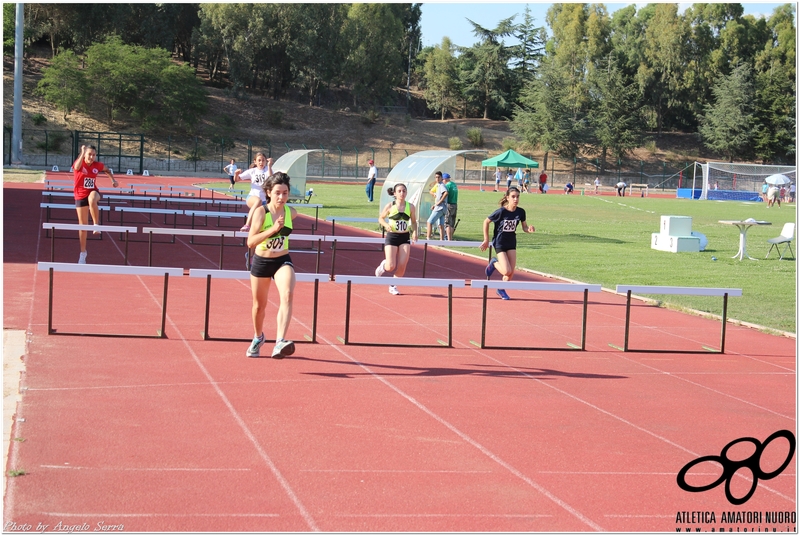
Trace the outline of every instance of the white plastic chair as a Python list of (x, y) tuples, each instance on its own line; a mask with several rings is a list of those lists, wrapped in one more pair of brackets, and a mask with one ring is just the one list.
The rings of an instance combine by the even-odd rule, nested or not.
[(778, 237), (767, 240), (771, 245), (771, 246), (766, 256), (767, 259), (772, 249), (776, 247), (778, 252), (780, 255), (780, 260), (782, 260), (785, 249), (781, 252), (779, 248), (779, 244), (787, 244), (787, 248), (795, 259), (795, 255), (792, 250), (790, 243), (794, 240), (795, 223), (791, 222), (784, 224), (781, 234)]

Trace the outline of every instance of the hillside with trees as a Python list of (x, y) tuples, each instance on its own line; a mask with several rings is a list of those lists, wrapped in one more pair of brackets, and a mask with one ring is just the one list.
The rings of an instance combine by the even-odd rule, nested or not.
[[(610, 14), (603, 4), (552, 4), (546, 15), (548, 30), (520, 4), (520, 13), (487, 29), (470, 20), (479, 43), (461, 48), (446, 38), (437, 46), (419, 49), (421, 4), (25, 4), (25, 37), (27, 54), (48, 50), (49, 56), (36, 74), (35, 98), (59, 112), (65, 125), (78, 114), (114, 128), (145, 132), (151, 137), (204, 135), (219, 142), (242, 135), (240, 122), (233, 112), (219, 116), (219, 97), (229, 106), (249, 109), (249, 119), (267, 128), (282, 128), (289, 138), (299, 109), (323, 109), (363, 128), (378, 124), (412, 137), (417, 119), (455, 123), (481, 119), (487, 126), (485, 146), (513, 145), (522, 150), (565, 159), (593, 158), (605, 165), (678, 132), (698, 139), (707, 151), (730, 160), (793, 164), (795, 160), (795, 33), (793, 4), (784, 4), (767, 17), (744, 16), (741, 4), (695, 4), (680, 14), (676, 4), (631, 5)], [(13, 54), (14, 4), (4, 4), (4, 54)]]

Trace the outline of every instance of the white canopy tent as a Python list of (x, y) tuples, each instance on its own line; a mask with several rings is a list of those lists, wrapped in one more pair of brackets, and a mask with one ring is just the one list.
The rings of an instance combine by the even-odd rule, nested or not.
[(417, 207), (418, 222), (424, 223), (430, 215), (433, 198), (429, 191), (435, 182), (435, 174), (437, 170), (454, 177), (457, 156), (467, 153), (480, 151), (463, 150), (459, 151), (441, 150), (429, 150), (412, 154), (401, 161), (393, 168), (384, 182), (381, 193), (378, 214), (383, 207), (394, 199), (387, 194), (388, 187), (401, 183), (406, 185), (408, 189), (407, 200)]
[(307, 170), (307, 164), (308, 154), (312, 152), (322, 152), (322, 149), (311, 149), (309, 150), (293, 150), (283, 155), (273, 163), (273, 171), (286, 173), (290, 178), (290, 197), (304, 197), (306, 192)]

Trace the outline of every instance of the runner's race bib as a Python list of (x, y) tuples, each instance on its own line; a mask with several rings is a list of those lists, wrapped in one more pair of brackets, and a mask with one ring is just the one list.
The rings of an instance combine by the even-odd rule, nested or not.
[(257, 185), (259, 186), (263, 186), (266, 180), (266, 174), (264, 173), (258, 173), (253, 176), (252, 182)]
[(284, 249), (285, 241), (286, 238), (283, 236), (271, 239), (265, 245), (266, 249), (271, 250), (280, 250)]
[(86, 189), (93, 189), (95, 185), (95, 179), (90, 177), (85, 177), (83, 187)]
[(514, 219), (515, 220), (503, 220), (500, 229), (503, 232), (507, 232), (514, 233), (518, 225), (519, 221)]
[(398, 220), (394, 222), (395, 233), (396, 232), (407, 232), (408, 230), (408, 222), (403, 220)]

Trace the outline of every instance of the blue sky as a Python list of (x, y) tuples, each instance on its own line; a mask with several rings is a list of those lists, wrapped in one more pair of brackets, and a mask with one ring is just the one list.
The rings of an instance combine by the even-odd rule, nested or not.
[[(537, 25), (546, 26), (546, 12), (552, 3), (485, 3), (481, 2), (461, 3), (439, 2), (425, 3), (421, 7), (422, 11), (421, 24), (423, 46), (433, 46), (440, 43), (443, 36), (448, 36), (455, 45), (462, 46), (471, 46), (476, 43), (471, 24), (466, 19), (468, 18), (486, 28), (493, 29), (499, 21), (518, 13), (515, 22), (522, 22), (526, 4), (528, 5)], [(775, 7), (785, 4), (781, 3), (742, 3), (745, 14), (753, 14), (756, 18), (761, 15), (769, 17)], [(604, 3), (611, 13), (631, 3)], [(692, 3), (680, 3), (680, 12), (684, 11)], [(636, 4), (639, 8), (645, 6), (648, 2)]]

